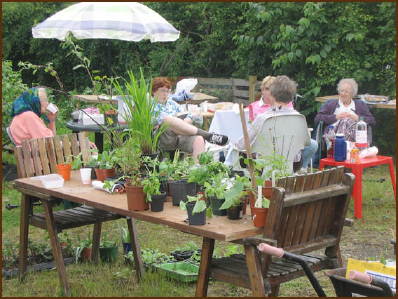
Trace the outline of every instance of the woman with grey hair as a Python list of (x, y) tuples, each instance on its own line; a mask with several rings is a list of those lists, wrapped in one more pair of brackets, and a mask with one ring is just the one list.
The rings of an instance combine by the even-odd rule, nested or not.
[[(271, 108), (265, 112), (258, 115), (254, 121), (248, 128), (248, 135), (250, 143), (253, 144), (257, 136), (261, 132), (264, 122), (269, 118), (274, 116), (290, 114), (295, 115), (299, 115), (300, 113), (294, 109), (291, 103), (293, 100), (297, 90), (297, 83), (285, 75), (275, 77), (269, 88), (270, 93), (269, 97)], [(306, 172), (310, 164), (311, 158), (317, 150), (318, 146), (317, 142), (310, 138), (309, 141), (305, 146), (301, 153), (302, 158), (300, 172)], [(243, 137), (234, 144), (238, 150), (245, 150), (244, 139)], [(295, 156), (300, 158), (300, 155)]]
[(323, 120), (325, 130), (329, 125), (333, 124), (336, 132), (344, 133), (346, 140), (355, 141), (355, 125), (361, 116), (368, 125), (375, 125), (375, 120), (366, 103), (360, 99), (353, 99), (353, 97), (357, 95), (358, 89), (358, 84), (353, 78), (345, 78), (340, 80), (337, 86), (338, 95), (338, 99), (332, 99), (323, 104), (315, 118), (315, 122), (316, 124)]

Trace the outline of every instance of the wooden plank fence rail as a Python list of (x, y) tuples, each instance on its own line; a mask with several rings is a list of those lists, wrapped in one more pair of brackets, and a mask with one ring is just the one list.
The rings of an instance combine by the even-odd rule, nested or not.
[(200, 92), (200, 91), (219, 97), (221, 101), (230, 101), (240, 103), (247, 105), (251, 102), (255, 101), (256, 96), (260, 94), (261, 81), (257, 81), (257, 76), (249, 76), (248, 80), (236, 78), (204, 78), (200, 77), (196, 78), (198, 80), (198, 84), (193, 91)]

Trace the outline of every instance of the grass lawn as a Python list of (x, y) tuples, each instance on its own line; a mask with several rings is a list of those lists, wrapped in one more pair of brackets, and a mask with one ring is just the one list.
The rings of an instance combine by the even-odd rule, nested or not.
[[(118, 242), (119, 246), (118, 260), (112, 264), (72, 264), (67, 266), (67, 275), (71, 286), (72, 296), (82, 297), (89, 296), (110, 296), (114, 297), (123, 296), (195, 296), (195, 283), (180, 283), (170, 279), (158, 273), (147, 272), (142, 282), (137, 283), (132, 267), (124, 263), (121, 244), (120, 227), (125, 225), (125, 220), (121, 219), (103, 224), (103, 236)], [(390, 239), (396, 239), (396, 205), (387, 166), (365, 169), (363, 189), (363, 219), (355, 220), (354, 227), (344, 227), (341, 245), (344, 262), (350, 257), (367, 260), (395, 259), (393, 248), (390, 243)], [(25, 281), (21, 282), (16, 278), (2, 280), (2, 296), (13, 296), (17, 297), (30, 296), (62, 296), (56, 269), (27, 274)], [(152, 248), (168, 254), (173, 250), (193, 242), (201, 247), (201, 238), (186, 234), (170, 228), (141, 221), (137, 221), (137, 226), (141, 248)], [(19, 208), (8, 210), (4, 208), (7, 203), (19, 205), (20, 194), (12, 188), (11, 184), (3, 181), (2, 198), (2, 224), (3, 258), (5, 254), (17, 254), (19, 241)], [(317, 296), (306, 278), (300, 278), (288, 283), (282, 284), (280, 290), (280, 296)], [(227, 284), (216, 282), (210, 282), (208, 296), (250, 296), (250, 291)], [(215, 254), (220, 256), (243, 251), (238, 245), (221, 242), (216, 242)], [(78, 238), (86, 239), (91, 232), (91, 226), (66, 231), (72, 242), (76, 247)], [(30, 226), (30, 239), (41, 244), (49, 245), (46, 232)], [(335, 296), (333, 286), (323, 272), (318, 272), (317, 277), (328, 296)], [(353, 219), (353, 201), (351, 201), (347, 217)]]

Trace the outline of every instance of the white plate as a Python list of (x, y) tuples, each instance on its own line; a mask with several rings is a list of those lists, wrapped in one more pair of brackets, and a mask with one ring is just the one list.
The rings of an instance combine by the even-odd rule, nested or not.
[(101, 100), (108, 100), (112, 99), (113, 100), (117, 100), (117, 96), (112, 96), (112, 98), (108, 96), (104, 95), (100, 95), (97, 97)]

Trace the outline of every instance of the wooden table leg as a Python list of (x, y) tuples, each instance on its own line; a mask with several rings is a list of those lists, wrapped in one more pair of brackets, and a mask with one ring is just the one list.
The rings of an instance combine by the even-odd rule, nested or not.
[(198, 279), (196, 287), (196, 291), (195, 296), (198, 297), (207, 297), (208, 284), (210, 273), (210, 266), (212, 258), (214, 247), (215, 240), (205, 237), (203, 239), (200, 265)]
[(144, 273), (144, 266), (142, 261), (141, 254), (140, 246), (138, 241), (136, 227), (133, 219), (129, 217), (127, 217), (127, 224), (131, 239), (131, 243), (136, 269), (137, 277), (138, 281), (140, 281)]
[(21, 281), (24, 277), (27, 269), (27, 254), (28, 244), (29, 222), (29, 209), (31, 200), (29, 196), (22, 194), (21, 202), (20, 219), (20, 236), (19, 259), (19, 278)]
[(244, 245), (245, 250), (246, 262), (248, 270), (248, 273), (251, 285), (252, 295), (256, 297), (261, 297), (266, 295), (265, 293), (264, 282), (261, 269), (261, 264), (258, 256), (255, 251), (257, 250), (254, 246), (250, 245)]
[(57, 236), (53, 213), (51, 204), (46, 200), (42, 200), (44, 206), (47, 229), (48, 230), (52, 248), (53, 252), (53, 255), (59, 276), (60, 282), (63, 288), (64, 296), (71, 296), (70, 289), (66, 275), (66, 271), (61, 249)]
[(94, 224), (93, 234), (92, 245), (92, 254), (91, 258), (92, 262), (97, 263), (98, 263), (99, 259), (99, 254), (100, 240), (102, 225), (102, 223), (100, 222)]

